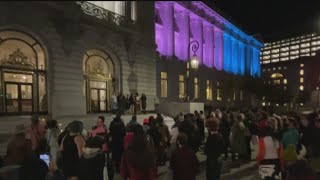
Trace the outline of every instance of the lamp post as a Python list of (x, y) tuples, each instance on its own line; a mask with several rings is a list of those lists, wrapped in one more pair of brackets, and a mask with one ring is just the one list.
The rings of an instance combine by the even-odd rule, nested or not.
[(320, 105), (319, 102), (320, 104), (319, 99), (319, 87), (316, 87), (317, 93), (317, 104), (319, 108), (320, 106)]
[[(190, 65), (192, 70), (193, 68), (194, 70), (198, 69), (199, 61), (197, 56), (196, 55), (196, 51), (197, 51), (199, 47), (199, 43), (196, 41), (194, 40), (190, 42), (188, 48), (188, 53), (187, 70), (186, 87), (186, 101), (189, 101), (189, 83), (190, 69)], [(189, 53), (190, 47), (193, 52), (193, 55), (190, 60), (190, 51)]]

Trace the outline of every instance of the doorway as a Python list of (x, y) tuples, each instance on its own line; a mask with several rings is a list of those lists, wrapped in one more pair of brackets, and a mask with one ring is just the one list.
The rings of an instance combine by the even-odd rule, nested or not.
[(11, 113), (18, 112), (33, 112), (33, 87), (32, 83), (21, 83), (5, 82), (5, 96), (6, 94), (5, 102), (5, 106), (6, 112), (13, 112)]

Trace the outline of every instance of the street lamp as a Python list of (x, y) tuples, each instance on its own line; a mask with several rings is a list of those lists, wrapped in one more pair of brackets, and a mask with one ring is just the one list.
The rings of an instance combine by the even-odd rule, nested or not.
[[(191, 69), (197, 70), (199, 65), (199, 60), (196, 54), (196, 52), (199, 48), (199, 43), (196, 41), (194, 40), (190, 42), (188, 48), (188, 56), (187, 67), (187, 71), (186, 88), (186, 101), (189, 101), (189, 81), (190, 71), (190, 67), (191, 65)], [(189, 53), (190, 47), (193, 52), (193, 55), (191, 59), (190, 58), (190, 51)]]

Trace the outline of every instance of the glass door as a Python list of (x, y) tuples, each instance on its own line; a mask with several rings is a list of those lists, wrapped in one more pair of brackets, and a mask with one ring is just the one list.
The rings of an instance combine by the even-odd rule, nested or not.
[(106, 91), (105, 89), (99, 89), (91, 88), (90, 92), (91, 94), (91, 110), (94, 112), (102, 112), (107, 111)]
[(32, 112), (33, 110), (33, 101), (32, 84), (24, 83), (5, 83), (5, 94), (6, 98), (5, 102), (6, 106), (6, 112)]

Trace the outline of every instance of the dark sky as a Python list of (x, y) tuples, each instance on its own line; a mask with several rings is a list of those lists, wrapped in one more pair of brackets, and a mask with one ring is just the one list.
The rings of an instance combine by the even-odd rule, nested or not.
[(234, 22), (234, 24), (249, 33), (259, 33), (262, 35), (264, 42), (290, 37), (296, 35), (317, 31), (320, 32), (320, 0), (210, 0), (214, 5), (228, 16), (231, 18), (231, 22)]

